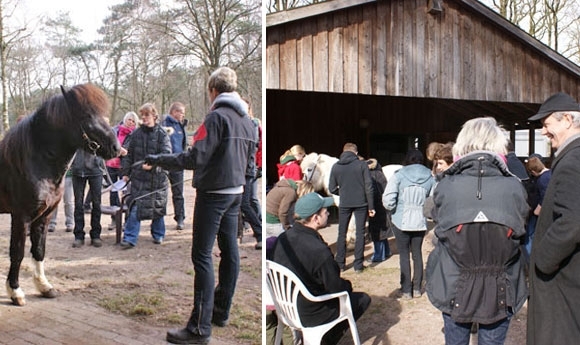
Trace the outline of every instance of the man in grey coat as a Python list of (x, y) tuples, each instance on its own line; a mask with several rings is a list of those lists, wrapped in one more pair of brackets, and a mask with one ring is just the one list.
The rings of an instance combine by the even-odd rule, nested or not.
[(580, 105), (568, 95), (563, 93), (557, 93), (548, 98), (541, 106), (538, 113), (528, 120), (542, 120), (542, 135), (550, 139), (552, 147), (557, 149), (552, 166), (552, 176), (546, 191), (538, 221), (531, 256), (529, 273), (530, 287), (530, 296), (528, 310), (527, 345), (562, 344), (575, 344), (580, 337), (580, 171)]

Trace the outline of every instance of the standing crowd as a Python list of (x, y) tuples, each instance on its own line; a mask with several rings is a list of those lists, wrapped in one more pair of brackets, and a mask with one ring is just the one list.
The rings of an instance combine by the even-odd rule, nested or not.
[[(151, 220), (151, 241), (160, 246), (166, 237), (165, 217), (167, 213), (168, 189), (172, 192), (173, 214), (177, 230), (184, 230), (186, 215), (183, 191), (184, 170), (194, 170), (193, 186), (196, 190), (193, 214), (193, 232), (191, 257), (195, 274), (192, 312), (186, 327), (167, 331), (167, 342), (178, 344), (207, 344), (211, 340), (212, 326), (227, 327), (240, 266), (238, 247), (238, 225), (242, 220), (250, 223), (257, 242), (256, 249), (261, 249), (261, 208), (257, 195), (257, 181), (261, 176), (261, 132), (260, 121), (253, 118), (248, 101), (241, 98), (237, 91), (237, 72), (227, 67), (220, 67), (209, 76), (208, 91), (211, 107), (200, 127), (195, 130), (192, 143), (188, 145), (184, 104), (179, 102), (172, 103), (167, 114), (162, 119), (153, 103), (144, 103), (136, 113), (128, 112), (122, 122), (112, 127), (122, 147), (120, 156), (106, 162), (94, 154), (81, 150), (77, 151), (65, 180), (65, 202), (66, 231), (74, 234), (73, 249), (85, 246), (85, 206), (90, 205), (90, 245), (101, 248), (101, 200), (103, 191), (110, 191), (110, 206), (128, 207), (120, 247), (129, 250), (136, 247), (140, 238), (141, 221)], [(217, 284), (214, 275), (212, 251), (216, 238), (220, 253)], [(54, 231), (57, 223), (55, 210), (47, 231)]]
[[(546, 100), (530, 121), (541, 121), (543, 135), (549, 139), (554, 153), (550, 170), (542, 156), (533, 153), (523, 164), (516, 156), (506, 131), (491, 117), (474, 118), (465, 122), (454, 143), (430, 145), (426, 156), (434, 164), (431, 170), (424, 165), (424, 155), (417, 149), (409, 149), (401, 168), (386, 180), (376, 159), (363, 160), (353, 143), (345, 144), (339, 159), (330, 172), (328, 189), (338, 197), (338, 231), (335, 251), (331, 250), (318, 232), (327, 226), (330, 206), (337, 200), (313, 192), (310, 182), (302, 181), (300, 162), (306, 152), (298, 144), (281, 156), (278, 164), (279, 180), (267, 195), (266, 259), (288, 267), (314, 296), (348, 291), (353, 316), (357, 320), (372, 302), (365, 292), (354, 292), (352, 283), (340, 276), (347, 269), (345, 236), (351, 217), (355, 217), (356, 237), (353, 266), (356, 273), (364, 273), (364, 228), (367, 221), (374, 252), (368, 264), (373, 265), (392, 256), (385, 238), (393, 231), (399, 256), (400, 278), (399, 299), (409, 299), (427, 295), (433, 306), (441, 312), (445, 345), (469, 344), (472, 333), (477, 333), (478, 344), (504, 344), (512, 317), (527, 303), (527, 344), (573, 344), (579, 339), (580, 297), (580, 259), (578, 248), (580, 244), (580, 169), (580, 105), (566, 93), (556, 93)], [(315, 302), (299, 297), (297, 304), (300, 319), (306, 328), (329, 323), (339, 315), (340, 307), (337, 301)], [(265, 290), (267, 344), (274, 343), (279, 318), (278, 301)], [(424, 266), (422, 248), (428, 221), (433, 221), (434, 247)], [(336, 344), (349, 326), (343, 322), (333, 327), (322, 339), (322, 344)], [(283, 334), (283, 342), (298, 344), (303, 340), (298, 330)]]

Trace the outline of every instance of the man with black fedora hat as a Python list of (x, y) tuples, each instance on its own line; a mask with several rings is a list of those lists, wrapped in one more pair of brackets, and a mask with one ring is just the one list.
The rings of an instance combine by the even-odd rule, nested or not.
[(562, 344), (574, 344), (580, 339), (580, 185), (580, 105), (567, 93), (556, 93), (547, 99), (541, 106), (537, 114), (528, 119), (534, 121), (539, 120), (543, 123), (541, 133), (550, 140), (552, 148), (556, 149), (555, 157), (552, 163), (552, 175), (545, 194), (536, 228), (529, 269), (530, 295), (528, 310), (527, 337), (527, 345)]
[[(295, 215), (296, 221), (293, 227), (281, 234), (278, 238), (272, 252), (273, 261), (285, 266), (296, 274), (312, 294), (316, 296), (343, 291), (348, 291), (355, 320), (361, 316), (370, 304), (371, 300), (368, 294), (361, 292), (354, 292), (350, 281), (341, 278), (339, 268), (330, 249), (317, 231), (326, 227), (329, 213), (326, 208), (334, 204), (332, 196), (324, 198), (316, 193), (309, 193), (299, 198), (295, 205)], [(317, 303), (308, 301), (300, 295), (297, 301), (301, 321), (308, 328), (326, 323), (337, 318), (339, 314), (340, 307), (337, 299)], [(338, 324), (323, 337), (322, 344), (337, 344), (349, 324), (344, 322)]]

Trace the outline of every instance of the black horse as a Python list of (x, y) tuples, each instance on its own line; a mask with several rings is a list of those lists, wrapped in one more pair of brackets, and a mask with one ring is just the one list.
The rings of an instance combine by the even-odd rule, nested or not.
[(44, 275), (44, 266), (45, 246), (49, 216), (61, 199), (63, 192), (64, 175), (76, 150), (81, 148), (107, 159), (117, 156), (120, 151), (120, 145), (114, 133), (105, 119), (110, 110), (108, 98), (102, 90), (91, 84), (76, 85), (66, 92), (61, 86), (62, 95), (57, 95), (45, 101), (35, 113), (25, 118), (8, 132), (0, 144), (0, 213), (11, 213), (10, 268), (6, 285), (8, 294), (14, 304), (21, 306), (25, 304), (25, 295), (19, 285), (19, 271), (24, 254), (25, 244), (28, 229), (30, 234), (32, 256), (35, 262), (34, 281), (36, 287), (43, 297), (54, 298), (58, 294)]

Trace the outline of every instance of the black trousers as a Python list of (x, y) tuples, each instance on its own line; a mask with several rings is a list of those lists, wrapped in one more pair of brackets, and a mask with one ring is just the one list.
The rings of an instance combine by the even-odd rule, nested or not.
[(182, 169), (178, 171), (169, 171), (169, 180), (171, 185), (172, 199), (174, 210), (174, 221), (180, 222), (185, 219), (184, 202), (184, 196), (183, 192), (184, 188), (183, 184), (184, 178), (184, 173)]
[(336, 245), (337, 251), (335, 259), (340, 268), (344, 268), (345, 264), (346, 250), (346, 236), (348, 228), (348, 225), (353, 214), (355, 215), (356, 233), (356, 237), (354, 259), (354, 269), (358, 270), (362, 269), (364, 260), (364, 248), (365, 240), (364, 236), (365, 224), (368, 213), (368, 207), (366, 206), (354, 208), (339, 207), (339, 221), (338, 236)]
[[(354, 318), (357, 320), (362, 316), (369, 306), (371, 302), (371, 299), (369, 295), (363, 292), (351, 292), (349, 295)], [(349, 328), (348, 321), (345, 320), (334, 327), (324, 335), (322, 339), (321, 344), (328, 345), (333, 345), (337, 344)]]
[(75, 223), (74, 232), (75, 239), (84, 239), (85, 235), (84, 227), (85, 223), (84, 216), (84, 209), (83, 205), (85, 189), (87, 182), (91, 191), (92, 191), (89, 195), (92, 201), (90, 239), (96, 239), (100, 238), (101, 230), (101, 226), (100, 222), (101, 216), (101, 205), (102, 175), (84, 177), (72, 175), (74, 199), (74, 219)]

